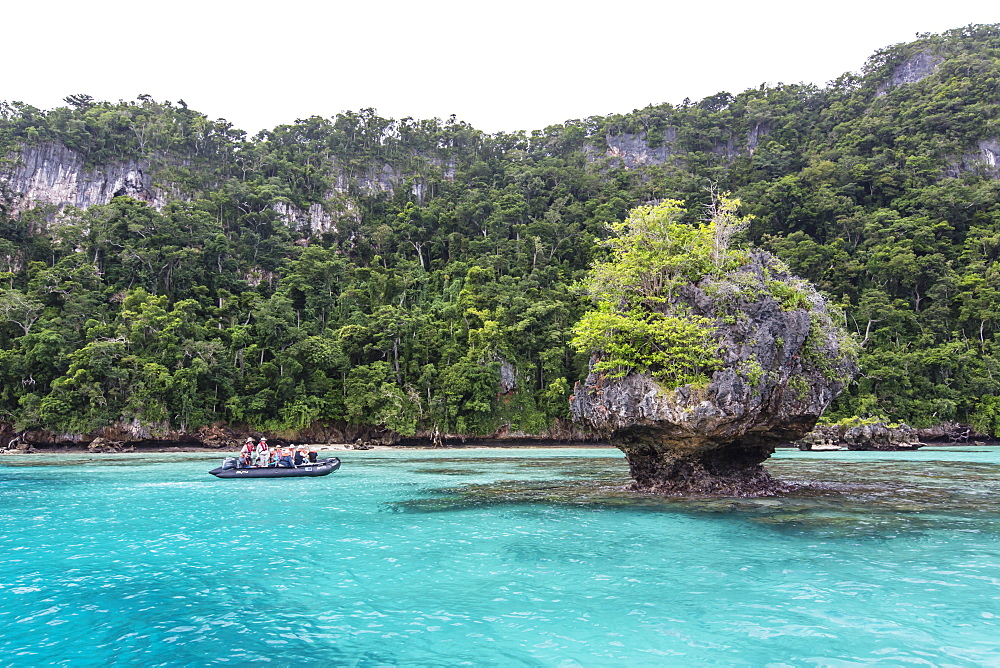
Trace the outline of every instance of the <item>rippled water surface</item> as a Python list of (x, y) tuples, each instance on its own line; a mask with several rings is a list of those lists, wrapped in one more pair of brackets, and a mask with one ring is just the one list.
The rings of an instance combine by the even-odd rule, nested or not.
[(5, 456), (0, 465), (0, 665), (191, 665), (269, 662), (273, 665), (427, 666), (900, 665), (1000, 665), (1000, 449), (996, 448), (940, 448), (908, 453), (807, 453), (781, 450), (768, 464), (775, 476), (802, 485), (789, 497), (755, 500), (663, 500), (626, 493), (627, 471), (621, 452), (610, 449), (387, 451), (345, 452), (340, 472), (316, 479), (218, 480), (206, 473), (220, 458), (206, 454)]

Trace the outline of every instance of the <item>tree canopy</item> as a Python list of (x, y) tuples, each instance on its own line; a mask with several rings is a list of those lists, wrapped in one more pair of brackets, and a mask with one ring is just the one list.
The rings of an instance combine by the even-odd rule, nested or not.
[[(280, 431), (322, 422), (417, 432), (492, 433), (502, 428), (537, 433), (565, 417), (570, 387), (585, 374), (591, 342), (571, 347), (575, 327), (590, 304), (577, 288), (593, 261), (609, 270), (590, 288), (607, 304), (575, 329), (581, 342), (602, 332), (634, 327), (662, 357), (649, 362), (678, 378), (711, 370), (706, 360), (669, 372), (675, 342), (697, 336), (697, 321), (631, 318), (614, 301), (663, 301), (677, 276), (711, 270), (728, 256), (684, 252), (647, 287), (634, 284), (647, 247), (629, 247), (630, 231), (659, 220), (670, 227), (667, 244), (718, 238), (703, 222), (713, 183), (740, 200), (748, 221), (742, 237), (773, 252), (839, 304), (862, 344), (862, 373), (834, 405), (833, 417), (876, 416), (921, 426), (956, 419), (996, 433), (1000, 426), (1000, 171), (1000, 27), (971, 26), (880, 50), (859, 74), (846, 74), (824, 87), (781, 84), (565, 123), (532, 132), (488, 135), (456, 119), (384, 119), (371, 109), (299, 120), (249, 137), (222, 119), (211, 120), (179, 101), (100, 101), (84, 94), (69, 95), (66, 106), (44, 111), (21, 102), (0, 103), (0, 175), (8, 175), (27, 150), (49, 144), (67, 146), (91, 170), (131, 161), (142, 166), (167, 204), (159, 209), (125, 195), (85, 209), (20, 208), (10, 181), (0, 177), (0, 421), (66, 433), (114, 422), (138, 423), (153, 429), (191, 429), (220, 420)], [(898, 84), (895, 72), (919, 58), (929, 69), (920, 81)], [(617, 368), (646, 364), (623, 348)], [(309, 211), (326, 222), (313, 229)]]

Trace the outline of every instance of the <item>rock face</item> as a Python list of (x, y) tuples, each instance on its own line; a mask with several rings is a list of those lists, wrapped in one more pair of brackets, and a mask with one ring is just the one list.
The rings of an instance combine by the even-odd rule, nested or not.
[(873, 424), (843, 425), (824, 425), (818, 427), (796, 442), (800, 450), (836, 449), (878, 451), (915, 450), (923, 445), (918, 430), (903, 424), (892, 426), (882, 423)]
[(853, 342), (835, 323), (825, 301), (808, 283), (792, 276), (782, 264), (766, 253), (753, 253), (748, 264), (717, 279), (707, 279), (681, 289), (677, 300), (694, 314), (713, 319), (723, 367), (713, 373), (706, 387), (687, 385), (667, 390), (649, 375), (632, 373), (615, 380), (592, 371), (570, 400), (573, 418), (604, 435), (625, 453), (636, 488), (663, 494), (750, 496), (774, 494), (783, 488), (761, 466), (779, 443), (794, 440), (809, 432), (830, 402), (841, 392), (857, 370)]
[(946, 177), (958, 178), (965, 173), (973, 173), (980, 174), (989, 178), (995, 178), (1000, 176), (1000, 138), (994, 137), (977, 141), (973, 148), (960, 157), (953, 159), (943, 172)]
[[(232, 429), (222, 424), (203, 426), (189, 432), (172, 430), (165, 426), (155, 428), (135, 422), (125, 423), (116, 423), (90, 433), (57, 433), (41, 429), (17, 431), (8, 423), (0, 422), (0, 447), (6, 444), (8, 448), (15, 448), (22, 444), (29, 447), (50, 448), (75, 448), (86, 447), (100, 452), (122, 451), (139, 446), (145, 447), (165, 444), (217, 448), (237, 448), (245, 436), (252, 434), (248, 431)], [(251, 432), (255, 437), (260, 432)]]
[(220, 423), (202, 426), (190, 431), (171, 430), (165, 426), (156, 430), (134, 423), (119, 423), (88, 433), (62, 434), (40, 429), (17, 432), (11, 424), (0, 421), (0, 453), (31, 452), (37, 449), (86, 449), (103, 452), (131, 451), (144, 448), (187, 447), (237, 450), (248, 435), (255, 439), (263, 435), (275, 443), (339, 444), (359, 441), (383, 445), (463, 445), (474, 444), (484, 446), (564, 444), (601, 441), (592, 433), (584, 431), (568, 420), (557, 419), (552, 426), (536, 434), (522, 432), (503, 427), (493, 434), (485, 436), (470, 436), (421, 430), (408, 438), (390, 430), (364, 426), (315, 422), (303, 428), (286, 431), (262, 431)]
[[(685, 152), (677, 143), (677, 129), (669, 126), (663, 133), (663, 144), (651, 146), (646, 132), (611, 135), (606, 136), (606, 148), (592, 145), (585, 145), (583, 150), (589, 162), (607, 160), (610, 165), (630, 170), (643, 167), (669, 164), (675, 160), (683, 160)], [(727, 159), (746, 153), (752, 154), (762, 138), (771, 132), (767, 124), (756, 124), (747, 134), (745, 143), (741, 144), (732, 138), (725, 141), (717, 141), (710, 149), (711, 153)]]
[(335, 231), (336, 227), (334, 219), (328, 210), (320, 203), (312, 204), (309, 209), (305, 211), (283, 202), (278, 202), (271, 207), (286, 224), (293, 229), (308, 234), (318, 234), (326, 232)]
[(943, 62), (945, 58), (926, 52), (918, 52), (894, 68), (888, 80), (878, 88), (877, 95), (883, 95), (891, 88), (901, 85), (915, 83), (934, 73), (939, 65)]
[[(83, 158), (72, 150), (57, 142), (46, 142), (35, 145), (23, 145), (6, 157), (7, 165), (0, 161), (0, 209), (12, 216), (36, 207), (47, 207), (50, 223), (59, 211), (70, 206), (82, 209), (107, 204), (116, 196), (126, 196), (149, 203), (159, 211), (171, 200), (184, 199), (173, 184), (160, 184), (154, 177), (155, 170), (149, 160), (129, 160), (88, 167)], [(290, 228), (304, 234), (320, 234), (337, 230), (338, 221), (346, 219), (360, 221), (360, 212), (356, 194), (391, 194), (406, 186), (420, 203), (427, 195), (429, 181), (436, 179), (453, 182), (457, 167), (455, 160), (426, 157), (420, 173), (411, 173), (382, 163), (356, 173), (334, 160), (332, 167), (332, 188), (324, 194), (323, 200), (303, 209), (284, 201), (275, 202), (271, 207)]]
[(670, 127), (665, 134), (666, 145), (653, 148), (649, 146), (646, 133), (632, 134), (626, 133), (607, 137), (608, 148), (606, 155), (615, 164), (630, 169), (647, 164), (656, 165), (666, 164), (674, 151), (670, 145), (676, 140), (676, 130)]
[(164, 194), (153, 186), (147, 162), (126, 161), (90, 168), (86, 167), (82, 158), (73, 151), (58, 143), (49, 142), (38, 145), (24, 147), (20, 153), (12, 156), (12, 166), (0, 172), (0, 183), (10, 196), (11, 201), (7, 202), (11, 215), (36, 206), (49, 205), (58, 210), (68, 206), (83, 208), (110, 202), (114, 197), (123, 195), (148, 202), (158, 209), (165, 205)]

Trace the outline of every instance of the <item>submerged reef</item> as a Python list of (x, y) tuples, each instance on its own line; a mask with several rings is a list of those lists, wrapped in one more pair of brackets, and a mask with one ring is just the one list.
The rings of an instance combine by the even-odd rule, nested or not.
[[(440, 487), (387, 505), (387, 511), (419, 514), (459, 512), (489, 508), (502, 512), (516, 508), (520, 512), (544, 512), (553, 507), (575, 506), (608, 511), (623, 509), (696, 515), (721, 514), (777, 531), (833, 537), (865, 538), (881, 541), (902, 536), (914, 537), (945, 522), (954, 529), (993, 533), (1000, 530), (1000, 509), (984, 501), (1000, 493), (994, 455), (972, 447), (963, 451), (954, 447), (931, 457), (908, 454), (871, 459), (847, 452), (828, 455), (801, 453), (794, 449), (766, 462), (766, 468), (784, 483), (782, 495), (751, 498), (665, 495), (628, 489), (629, 473), (627, 463), (616, 457), (502, 457), (478, 458), (471, 454), (433, 461), (444, 468), (427, 468), (427, 459), (415, 458), (410, 464), (418, 475), (438, 478)], [(384, 466), (384, 461), (369, 460), (371, 466)], [(464, 471), (465, 480), (454, 480)]]

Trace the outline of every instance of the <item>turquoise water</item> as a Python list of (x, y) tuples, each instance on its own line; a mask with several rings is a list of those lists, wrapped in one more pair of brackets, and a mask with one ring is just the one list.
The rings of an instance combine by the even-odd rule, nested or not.
[(342, 470), (322, 479), (218, 480), (206, 474), (220, 459), (206, 454), (5, 456), (0, 466), (0, 664), (13, 666), (139, 664), (146, 666), (262, 663), (361, 666), (721, 666), (1000, 665), (1000, 448), (941, 449), (906, 453), (778, 453), (768, 465), (775, 475), (803, 486), (788, 498), (755, 500), (663, 500), (626, 494), (627, 469), (620, 452), (609, 449), (390, 451), (344, 452)]

